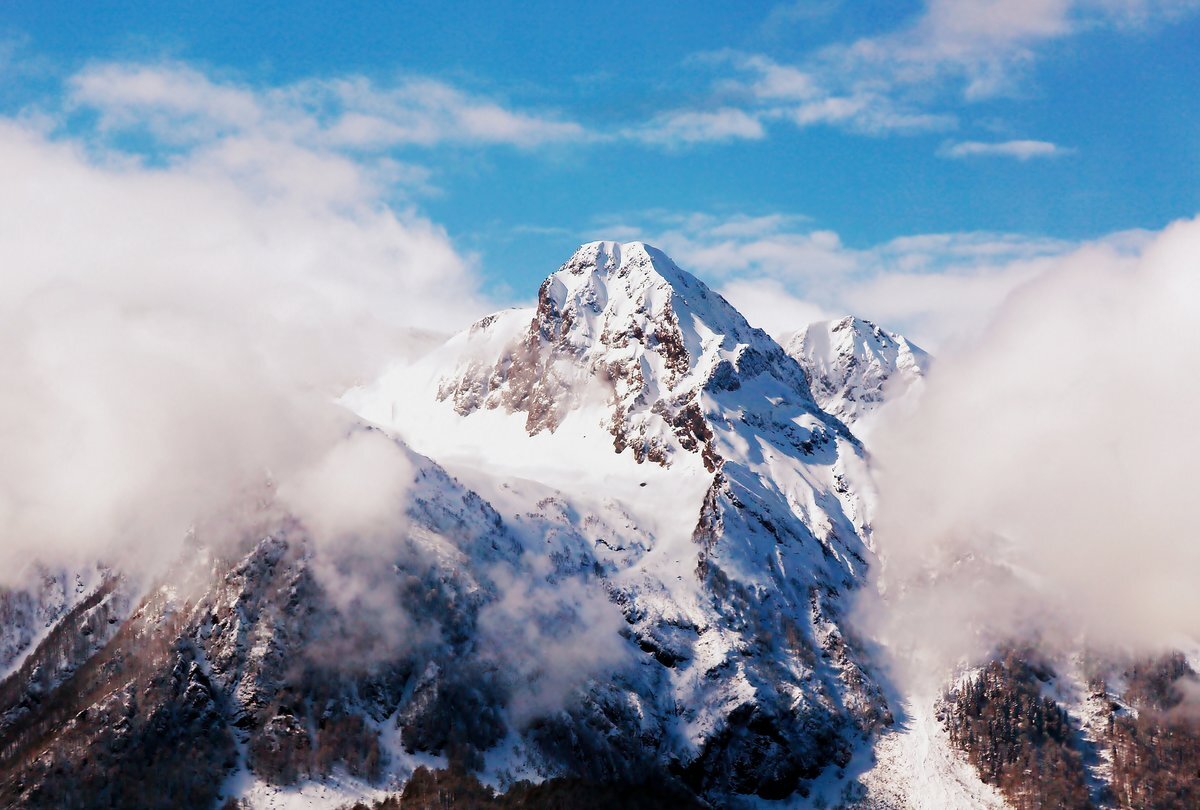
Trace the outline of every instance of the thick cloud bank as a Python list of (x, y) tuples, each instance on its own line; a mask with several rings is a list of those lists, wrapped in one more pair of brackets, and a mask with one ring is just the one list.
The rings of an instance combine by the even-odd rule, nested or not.
[(962, 660), (985, 655), (995, 644), (1014, 639), (1062, 649), (1087, 645), (1145, 653), (1200, 640), (1200, 532), (1195, 511), (1195, 465), (1200, 454), (1197, 408), (1200, 397), (1200, 219), (1172, 225), (1134, 258), (1103, 247), (1086, 248), (1061, 260), (1056, 267), (1014, 293), (976, 345), (942, 355), (917, 406), (897, 415), (873, 437), (881, 498), (874, 532), (883, 564), (875, 571), (883, 601), (868, 599), (861, 611), (868, 629), (894, 652), (902, 675), (940, 676)]
[(164, 165), (144, 164), (119, 151), (50, 137), (12, 120), (0, 123), (0, 167), (6, 182), (0, 201), (0, 364), (6, 380), (0, 390), (0, 583), (13, 580), (30, 561), (86, 565), (99, 559), (126, 565), (155, 562), (174, 553), (191, 526), (237, 507), (270, 480), (297, 493), (312, 487), (331, 458), (377, 465), (371, 453), (332, 450), (348, 434), (345, 413), (329, 403), (348, 386), (370, 377), (400, 352), (415, 330), (455, 326), (482, 310), (471, 272), (442, 231), (420, 217), (388, 208), (360, 164), (330, 151), (240, 136), (173, 157)]

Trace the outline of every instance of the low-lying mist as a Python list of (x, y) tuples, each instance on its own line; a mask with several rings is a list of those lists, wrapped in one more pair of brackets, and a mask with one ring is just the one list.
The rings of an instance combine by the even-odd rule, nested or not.
[(1101, 247), (1082, 249), (1012, 295), (977, 343), (942, 353), (916, 402), (899, 402), (870, 436), (879, 497), (874, 532), (881, 563), (873, 572), (878, 594), (867, 588), (858, 610), (861, 626), (891, 652), (897, 675), (911, 687), (942, 683), (956, 665), (979, 661), (1000, 643), (1027, 642), (1058, 653), (1087, 648), (1145, 654), (1200, 641), (1200, 532), (1196, 529), (1194, 467), (1200, 455), (1200, 220), (1175, 223), (1133, 258)]

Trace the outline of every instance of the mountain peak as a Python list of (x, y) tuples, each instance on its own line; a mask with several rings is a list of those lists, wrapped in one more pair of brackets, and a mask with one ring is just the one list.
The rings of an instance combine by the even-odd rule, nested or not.
[(738, 343), (752, 343), (766, 335), (750, 326), (735, 308), (691, 274), (678, 267), (664, 252), (643, 242), (596, 241), (582, 245), (560, 269), (549, 276), (539, 288), (538, 304), (533, 326), (546, 341), (568, 343), (582, 351), (603, 347), (619, 352), (636, 343), (665, 362), (663, 380), (672, 385), (694, 365), (693, 361), (705, 353), (704, 337), (721, 336), (729, 348)]
[(582, 244), (562, 268), (584, 273), (586, 268), (591, 267), (598, 271), (613, 272), (639, 267), (659, 265), (674, 267), (674, 263), (661, 250), (642, 241), (634, 241), (623, 243), (611, 240), (600, 240)]
[(698, 279), (682, 269), (660, 249), (641, 241), (622, 243), (614, 241), (596, 241), (581, 245), (564, 264), (543, 282), (539, 297), (552, 296), (554, 307), (561, 311), (572, 299), (593, 311), (607, 310), (608, 318), (629, 318), (641, 314), (660, 315), (668, 308), (678, 309), (681, 304), (706, 310), (702, 315), (725, 322), (736, 321), (740, 333), (751, 329), (735, 309)]
[(808, 377), (813, 396), (824, 410), (849, 423), (855, 422), (878, 409), (884, 402), (907, 389), (926, 374), (931, 359), (929, 354), (900, 334), (887, 331), (868, 320), (854, 316), (846, 316), (839, 319), (814, 323), (797, 333), (787, 346), (787, 352), (799, 362)]
[[(642, 242), (595, 241), (582, 246), (541, 284), (535, 309), (485, 318), (462, 339), (473, 346), (462, 355), (471, 359), (442, 380), (438, 397), (450, 401), (463, 416), (483, 407), (525, 412), (529, 434), (556, 430), (566, 417), (588, 403), (603, 402), (605, 428), (612, 433), (618, 453), (629, 448), (637, 459), (668, 465), (678, 450), (699, 453), (710, 470), (720, 466), (701, 396), (734, 391), (751, 379), (774, 379), (776, 400), (819, 415), (801, 368), (763, 330), (752, 327), (732, 305), (657, 249)], [(491, 362), (478, 363), (474, 358), (492, 356)]]
[(643, 283), (665, 284), (671, 288), (686, 289), (702, 288), (711, 293), (696, 277), (680, 268), (664, 251), (643, 241), (620, 242), (605, 240), (586, 243), (580, 246), (567, 261), (551, 278), (559, 277), (569, 289), (593, 276), (600, 277), (610, 284), (623, 282), (627, 286), (636, 286)]

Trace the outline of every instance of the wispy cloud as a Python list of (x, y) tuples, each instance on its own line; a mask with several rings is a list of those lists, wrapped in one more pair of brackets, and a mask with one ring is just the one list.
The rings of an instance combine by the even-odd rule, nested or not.
[[(830, 45), (788, 63), (760, 54), (725, 51), (700, 55), (692, 62), (708, 66), (720, 75), (713, 83), (711, 105), (742, 110), (765, 125), (826, 126), (866, 135), (912, 134), (955, 129), (963, 116), (963, 103), (1020, 93), (1033, 66), (1049, 43), (1099, 28), (1136, 29), (1174, 19), (1200, 9), (1200, 0), (930, 0), (903, 25), (886, 33)], [(1041, 142), (1017, 141), (999, 146), (965, 141), (958, 156), (989, 153), (1024, 159), (1066, 153), (1061, 146), (1050, 152)], [(780, 5), (770, 17), (795, 17), (803, 8)]]
[(689, 145), (698, 143), (762, 139), (766, 134), (759, 117), (740, 109), (724, 107), (710, 111), (674, 111), (655, 118), (646, 124), (626, 131), (624, 136), (649, 143), (671, 146)]
[(384, 86), (360, 76), (306, 80), (279, 87), (253, 88), (228, 81), (219, 81), (186, 65), (175, 63), (149, 64), (108, 63), (91, 66), (70, 80), (70, 101), (78, 107), (94, 110), (106, 130), (143, 129), (168, 142), (182, 143), (250, 133), (330, 148), (375, 151), (406, 145), (429, 146), (448, 143), (509, 145), (524, 148), (588, 138), (583, 125), (556, 116), (517, 111), (433, 79), (412, 76)]
[(852, 95), (840, 96), (835, 95), (800, 104), (788, 110), (776, 112), (802, 128), (820, 124), (840, 126), (862, 134), (877, 135), (896, 133), (905, 134), (953, 129), (958, 123), (953, 114), (923, 112), (904, 108), (882, 94), (870, 92), (856, 92)]
[[(661, 247), (685, 268), (699, 274), (737, 306), (755, 323), (780, 338), (814, 320), (850, 314), (867, 317), (898, 330), (932, 349), (977, 333), (1011, 292), (1037, 276), (1062, 257), (1082, 248), (1084, 243), (1024, 235), (984, 232), (933, 233), (900, 237), (870, 247), (849, 247), (835, 231), (819, 228), (804, 217), (777, 215), (754, 216), (652, 211), (614, 221), (597, 230), (610, 238), (643, 239)], [(1138, 251), (1146, 238), (1142, 232), (1125, 232), (1099, 240), (1108, 249), (1126, 254)]]
[(946, 144), (939, 152), (941, 156), (954, 159), (960, 159), (974, 157), (1005, 157), (1023, 161), (1038, 158), (1052, 158), (1072, 154), (1074, 150), (1048, 141), (1032, 140), (1011, 140), (1000, 142), (964, 141)]
[(760, 116), (763, 120), (785, 122), (801, 128), (823, 125), (837, 127), (862, 134), (879, 135), (895, 132), (908, 133), (951, 129), (958, 123), (954, 115), (925, 109), (888, 92), (888, 88), (875, 81), (848, 81), (846, 75), (817, 62), (804, 67), (781, 64), (762, 55), (724, 52), (710, 55), (703, 61), (713, 65), (731, 67), (734, 73), (715, 83), (714, 91)]
[(825, 60), (856, 77), (872, 77), (898, 87), (943, 83), (969, 100), (1014, 91), (1047, 43), (1098, 28), (1125, 28), (1148, 25), (1197, 10), (1200, 4), (1192, 0), (930, 0), (910, 24), (892, 32), (827, 50)]

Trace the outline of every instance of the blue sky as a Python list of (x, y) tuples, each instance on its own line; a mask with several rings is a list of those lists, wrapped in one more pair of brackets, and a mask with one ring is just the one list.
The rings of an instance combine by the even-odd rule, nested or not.
[[(759, 304), (769, 329), (857, 305), (941, 340), (955, 328), (921, 322), (919, 305), (888, 311), (884, 282), (908, 274), (979, 280), (962, 298), (997, 296), (1031, 272), (1029, 262), (1097, 242), (1119, 246), (1200, 210), (1200, 5), (1182, 0), (934, 0), (928, 3), (816, 1), (778, 4), (612, 3), (362, 3), (349, 8), (322, 3), (8, 2), (0, 21), (7, 81), (0, 97), (13, 120), (37, 122), (48, 138), (84, 143), (105, 161), (121, 155), (152, 165), (170, 165), (218, 144), (263, 139), (350, 161), (377, 183), (370, 199), (438, 225), (470, 264), (485, 294), (499, 303), (521, 300), (582, 241), (610, 237), (654, 240), (745, 308)], [(911, 293), (924, 301), (957, 294), (943, 286)], [(796, 315), (761, 308), (770, 300), (795, 303)]]

